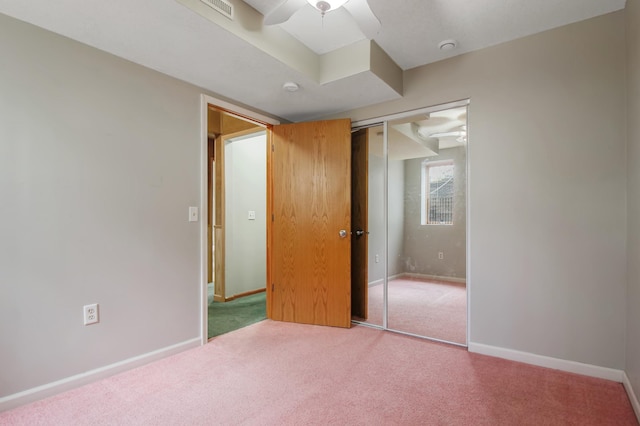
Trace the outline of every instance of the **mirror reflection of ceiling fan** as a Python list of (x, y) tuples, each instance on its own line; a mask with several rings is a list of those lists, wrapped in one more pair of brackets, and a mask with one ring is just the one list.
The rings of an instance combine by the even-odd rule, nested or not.
[(272, 11), (266, 14), (264, 20), (264, 25), (274, 25), (284, 23), (296, 12), (307, 4), (309, 4), (319, 11), (323, 17), (327, 13), (342, 7), (348, 11), (354, 19), (362, 32), (368, 39), (373, 39), (379, 31), (381, 26), (380, 22), (371, 9), (367, 0), (286, 0)]
[(420, 127), (417, 131), (419, 137), (423, 139), (433, 138), (440, 139), (449, 137), (456, 138), (456, 142), (466, 142), (466, 129), (463, 129), (455, 131), (444, 132), (432, 133), (428, 133), (428, 129), (426, 132)]

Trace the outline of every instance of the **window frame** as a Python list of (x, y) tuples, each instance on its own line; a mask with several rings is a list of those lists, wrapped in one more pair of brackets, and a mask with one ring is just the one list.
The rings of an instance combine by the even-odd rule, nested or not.
[[(421, 225), (426, 226), (430, 225), (441, 226), (452, 226), (454, 223), (453, 217), (455, 198), (455, 186), (456, 182), (455, 175), (456, 166), (453, 159), (431, 161), (427, 159), (421, 163)], [(453, 177), (454, 193), (452, 197), (451, 212), (451, 222), (430, 222), (429, 213), (431, 201), (430, 190), (430, 178), (429, 171), (432, 167), (451, 166), (453, 173)]]

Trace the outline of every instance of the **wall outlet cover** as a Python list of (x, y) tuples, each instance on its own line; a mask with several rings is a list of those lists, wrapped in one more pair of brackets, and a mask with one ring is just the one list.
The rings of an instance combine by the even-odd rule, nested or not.
[(83, 311), (84, 325), (89, 325), (94, 324), (99, 322), (99, 306), (96, 302), (96, 304), (91, 304), (83, 306)]

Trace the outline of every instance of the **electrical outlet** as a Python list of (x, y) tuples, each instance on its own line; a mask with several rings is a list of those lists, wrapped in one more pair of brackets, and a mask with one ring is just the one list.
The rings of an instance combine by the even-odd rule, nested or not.
[(379, 263), (379, 256), (377, 253), (375, 256), (375, 263)]
[(98, 304), (91, 304), (83, 306), (84, 325), (88, 325), (100, 322), (99, 321), (99, 311)]
[(438, 252), (438, 259), (443, 260), (444, 258), (444, 253), (442, 252)]

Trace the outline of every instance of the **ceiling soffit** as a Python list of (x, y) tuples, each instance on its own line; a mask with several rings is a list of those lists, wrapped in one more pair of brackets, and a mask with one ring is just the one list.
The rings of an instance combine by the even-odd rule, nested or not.
[(399, 96), (403, 94), (403, 71), (375, 41), (365, 39), (319, 55), (279, 26), (263, 26), (263, 15), (242, 1), (234, 2), (234, 19), (230, 20), (198, 0), (175, 0), (207, 19), (288, 66), (322, 85), (330, 83), (356, 75), (369, 74), (378, 79)]

